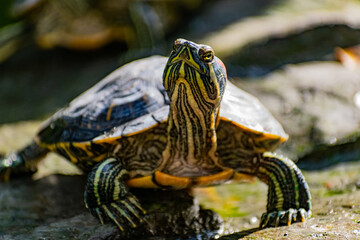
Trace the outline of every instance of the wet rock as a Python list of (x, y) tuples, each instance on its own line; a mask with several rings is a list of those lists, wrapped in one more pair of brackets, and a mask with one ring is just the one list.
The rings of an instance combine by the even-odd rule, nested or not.
[(206, 239), (218, 231), (222, 223), (221, 218), (212, 211), (202, 209), (191, 195), (185, 191), (171, 191), (139, 190), (133, 191), (147, 211), (144, 224), (138, 227), (121, 232), (112, 224), (101, 225), (86, 209), (83, 202), (83, 190), (86, 180), (86, 176), (75, 176), (53, 175), (36, 181), (25, 179), (14, 180), (13, 182), (0, 184), (0, 235), (12, 239), (91, 239), (95, 240), (106, 239), (187, 239), (199, 235)]

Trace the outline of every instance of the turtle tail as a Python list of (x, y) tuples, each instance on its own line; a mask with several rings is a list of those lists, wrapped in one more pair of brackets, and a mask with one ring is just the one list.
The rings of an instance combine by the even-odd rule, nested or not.
[(18, 151), (10, 153), (7, 155), (0, 156), (0, 182), (7, 181), (14, 177), (21, 176), (31, 175), (37, 171), (37, 164), (48, 152), (48, 150), (41, 147), (34, 141), (22, 149)]

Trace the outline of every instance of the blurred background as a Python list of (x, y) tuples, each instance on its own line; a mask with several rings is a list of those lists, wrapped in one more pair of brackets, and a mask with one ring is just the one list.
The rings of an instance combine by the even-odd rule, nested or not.
[[(353, 164), (339, 170), (331, 168), (345, 162), (356, 164), (360, 157), (360, 0), (207, 0), (63, 0), (1, 0), (0, 8), (0, 151), (4, 152), (23, 146), (36, 131), (40, 122), (118, 67), (133, 60), (157, 54), (167, 56), (175, 39), (179, 37), (210, 45), (226, 65), (230, 81), (259, 98), (283, 125), (291, 139), (278, 151), (297, 161), (299, 166), (310, 176), (315, 198), (326, 198), (331, 195), (352, 193), (360, 187), (359, 166)], [(260, 210), (250, 210), (246, 213), (237, 210), (241, 204), (245, 205), (250, 202), (257, 202), (257, 198), (242, 199), (241, 193), (229, 196), (220, 189), (220, 194), (214, 190), (205, 191), (199, 190), (199, 198), (206, 203), (215, 202), (214, 208), (225, 216), (247, 216), (247, 225), (257, 224), (258, 219), (249, 214)], [(219, 195), (227, 197), (227, 201), (219, 200)], [(224, 207), (223, 202), (231, 204)], [(267, 198), (260, 194), (260, 199)]]

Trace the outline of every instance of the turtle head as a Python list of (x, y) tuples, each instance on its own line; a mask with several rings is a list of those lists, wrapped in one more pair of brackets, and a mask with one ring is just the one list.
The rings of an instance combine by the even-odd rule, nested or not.
[(193, 108), (197, 105), (196, 107), (206, 111), (218, 109), (223, 95), (226, 83), (226, 70), (224, 65), (221, 60), (214, 55), (214, 51), (210, 46), (199, 44), (183, 39), (177, 39), (174, 43), (173, 48), (164, 71), (163, 78), (163, 83), (168, 95), (170, 99), (170, 104), (172, 105), (182, 99), (188, 102), (189, 106)]
[(216, 128), (219, 118), (219, 108), (224, 92), (226, 81), (226, 71), (222, 62), (214, 55), (214, 51), (210, 46), (197, 44), (183, 39), (177, 39), (174, 43), (173, 49), (170, 55), (163, 74), (163, 81), (164, 87), (167, 92), (170, 102), (168, 122), (168, 141), (166, 149), (163, 152), (163, 160), (159, 169), (181, 176), (191, 175), (195, 172), (217, 168), (217, 160), (216, 151), (217, 145)]

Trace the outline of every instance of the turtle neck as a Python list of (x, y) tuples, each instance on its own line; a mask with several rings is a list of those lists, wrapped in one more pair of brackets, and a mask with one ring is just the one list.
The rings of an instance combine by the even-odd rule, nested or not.
[(171, 174), (185, 176), (190, 175), (195, 171), (203, 171), (212, 173), (217, 164), (216, 147), (217, 149), (216, 126), (216, 122), (218, 114), (218, 107), (203, 97), (198, 95), (195, 89), (184, 79), (179, 79), (170, 98), (170, 110), (168, 120), (168, 138), (167, 145), (162, 155), (163, 159), (161, 168), (166, 169), (165, 171)]

